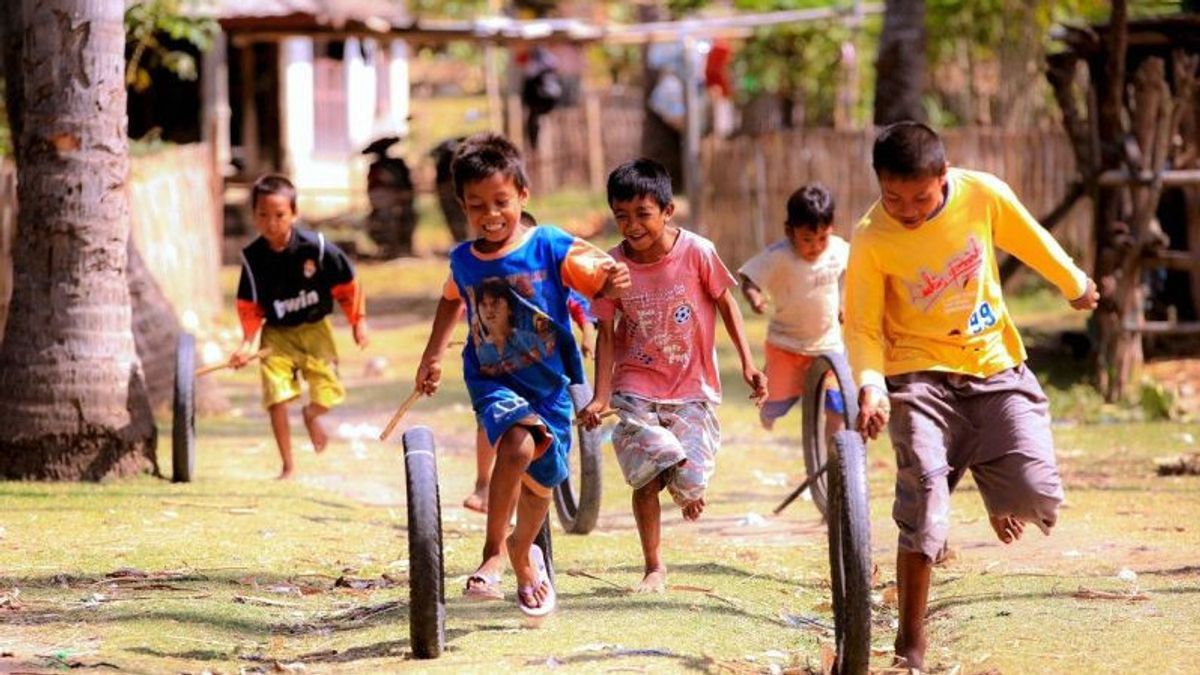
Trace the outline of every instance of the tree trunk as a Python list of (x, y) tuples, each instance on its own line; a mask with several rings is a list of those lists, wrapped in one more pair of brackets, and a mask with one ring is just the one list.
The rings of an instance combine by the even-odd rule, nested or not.
[(14, 148), (22, 127), (21, 103), (19, 94), (23, 85), (23, 74), (19, 58), (23, 41), (23, 34), (20, 29), (22, 12), (21, 2), (13, 0), (0, 3), (0, 64), (4, 67), (3, 74), (5, 81), (5, 101), (0, 103), (6, 106), (9, 129)]
[(874, 110), (874, 123), (881, 126), (907, 120), (925, 121), (925, 114), (922, 105), (925, 74), (925, 0), (886, 0), (885, 14), (876, 64), (876, 80)]
[(23, 0), (23, 131), (17, 140), (19, 213), (14, 253), (14, 293), (4, 340), (0, 348), (0, 477), (90, 481), (155, 469), (156, 434), (132, 334), (130, 300), (126, 277), (129, 208), (125, 184), (128, 174), (124, 73), (123, 3), (115, 0)]

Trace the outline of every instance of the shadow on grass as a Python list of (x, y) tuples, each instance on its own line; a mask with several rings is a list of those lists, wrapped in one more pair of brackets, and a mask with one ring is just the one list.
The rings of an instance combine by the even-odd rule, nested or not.
[(180, 652), (167, 652), (156, 649), (138, 646), (125, 649), (131, 653), (160, 658), (167, 658), (198, 661), (220, 661), (235, 658), (234, 650), (198, 649)]
[[(1123, 598), (1081, 599), (1073, 597), (1076, 591), (1072, 590), (1056, 588), (1046, 591), (1019, 593), (993, 592), (962, 595), (930, 602), (927, 615), (927, 619), (954, 608), (992, 602), (1012, 602), (1028, 600), (1076, 600), (1084, 602), (1119, 604), (1132, 602)], [(1200, 594), (1200, 586), (1174, 587), (1158, 589), (1148, 588), (1139, 589), (1152, 597), (1156, 595), (1177, 595)]]

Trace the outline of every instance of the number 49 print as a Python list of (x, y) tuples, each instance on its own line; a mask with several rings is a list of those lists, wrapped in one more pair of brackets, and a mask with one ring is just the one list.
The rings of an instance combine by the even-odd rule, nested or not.
[(997, 318), (990, 305), (987, 301), (983, 301), (970, 316), (968, 322), (968, 335), (975, 335), (996, 324)]

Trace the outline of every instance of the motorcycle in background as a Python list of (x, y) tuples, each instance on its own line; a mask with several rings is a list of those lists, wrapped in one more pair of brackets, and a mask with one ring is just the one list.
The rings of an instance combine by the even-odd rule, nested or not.
[(417, 222), (417, 215), (415, 207), (415, 190), (410, 170), (403, 158), (388, 156), (388, 150), (402, 139), (396, 136), (387, 136), (374, 141), (363, 150), (362, 154), (375, 156), (368, 169), (367, 182), (368, 199), (371, 209), (366, 222), (368, 235), (379, 248), (380, 257), (387, 259), (413, 255), (412, 241)]

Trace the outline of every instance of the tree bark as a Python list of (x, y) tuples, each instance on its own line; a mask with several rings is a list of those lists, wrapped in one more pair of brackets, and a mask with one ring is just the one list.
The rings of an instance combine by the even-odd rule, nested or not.
[(877, 60), (874, 111), (874, 123), (880, 126), (907, 120), (925, 121), (925, 115), (922, 103), (925, 75), (925, 0), (887, 0)]
[(130, 300), (126, 277), (129, 209), (125, 185), (128, 174), (124, 73), (123, 3), (112, 0), (24, 0), (22, 66), (25, 78), (20, 94), (23, 108), (22, 134), (17, 138), (19, 209), (13, 259), (14, 290), (7, 328), (0, 350), (0, 475), (10, 478), (92, 480), (155, 469), (156, 434), (132, 334)]
[(19, 93), (22, 89), (23, 77), (20, 59), (21, 50), (23, 43), (23, 33), (20, 29), (22, 13), (21, 2), (10, 0), (6, 2), (0, 2), (0, 61), (3, 65), (3, 74), (5, 81), (5, 101), (0, 102), (5, 105), (12, 142), (15, 145), (22, 129), (22, 119)]

